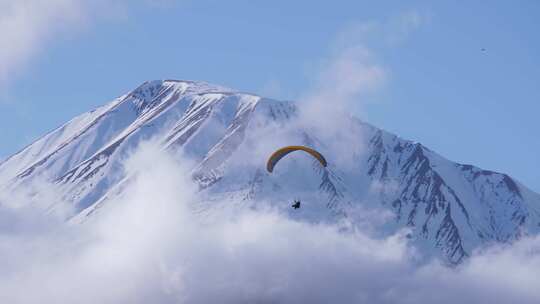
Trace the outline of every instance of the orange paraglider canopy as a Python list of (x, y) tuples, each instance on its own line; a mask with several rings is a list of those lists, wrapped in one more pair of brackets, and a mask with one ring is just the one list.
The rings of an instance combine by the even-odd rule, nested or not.
[(292, 152), (300, 150), (308, 153), (318, 160), (322, 166), (327, 167), (327, 162), (323, 155), (317, 151), (308, 147), (302, 146), (287, 146), (282, 148), (281, 148), (274, 152), (270, 157), (267, 162), (267, 169), (269, 173), (273, 172), (274, 167), (283, 157)]

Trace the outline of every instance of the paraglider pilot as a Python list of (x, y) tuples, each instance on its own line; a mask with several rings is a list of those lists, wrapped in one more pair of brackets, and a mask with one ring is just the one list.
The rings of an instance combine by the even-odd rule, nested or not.
[(293, 205), (291, 206), (295, 209), (296, 209), (300, 208), (301, 202), (299, 200), (295, 200)]

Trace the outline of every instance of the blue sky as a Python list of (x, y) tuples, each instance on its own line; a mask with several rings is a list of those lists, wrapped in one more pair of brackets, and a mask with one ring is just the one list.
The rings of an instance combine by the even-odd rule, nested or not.
[(310, 94), (328, 64), (341, 52), (359, 47), (369, 51), (369, 65), (384, 70), (384, 80), (371, 91), (358, 97), (357, 115), (371, 123), (408, 139), (419, 141), (449, 159), (507, 173), (540, 193), (540, 140), (537, 134), (540, 127), (540, 1), (530, 0), (456, 3), (451, 1), (233, 1), (69, 0), (49, 0), (45, 5), (36, 0), (0, 2), (0, 126), (0, 158), (5, 157), (76, 115), (96, 107), (132, 89), (145, 80), (171, 78), (201, 80), (280, 99), (298, 99)]

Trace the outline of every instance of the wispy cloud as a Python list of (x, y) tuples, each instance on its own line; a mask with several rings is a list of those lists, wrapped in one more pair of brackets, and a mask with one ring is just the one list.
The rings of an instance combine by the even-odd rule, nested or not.
[(432, 17), (431, 14), (425, 11), (412, 10), (400, 14), (391, 19), (384, 28), (384, 31), (386, 31), (386, 41), (391, 45), (396, 45), (405, 42), (412, 34), (423, 26), (429, 23)]
[(424, 27), (428, 26), (434, 16), (427, 10), (410, 10), (388, 17), (390, 18), (357, 22), (353, 22), (344, 27), (341, 32), (337, 34), (336, 41), (333, 48), (341, 48), (352, 45), (368, 45), (372, 48), (378, 49), (392, 47), (397, 47), (406, 42), (417, 31)]
[(34, 58), (44, 52), (47, 47), (60, 35), (72, 34), (91, 25), (98, 20), (102, 20), (107, 18), (120, 19), (127, 18), (130, 6), (139, 4), (166, 7), (175, 2), (166, 0), (49, 0), (0, 0), (0, 50), (0, 87), (6, 87), (25, 71)]
[(33, 56), (42, 52), (46, 45), (45, 43), (58, 31), (69, 29), (74, 26), (76, 27), (87, 18), (84, 6), (84, 1), (78, 0), (52, 0), (48, 1), (32, 0), (2, 0), (0, 3), (0, 42), (2, 46), (0, 49), (0, 84), (4, 84), (18, 74), (23, 67), (28, 63)]
[[(355, 123), (351, 123), (351, 115), (362, 118), (365, 114), (365, 107), (369, 101), (376, 100), (371, 95), (386, 88), (389, 82), (391, 71), (379, 59), (379, 52), (384, 48), (394, 47), (406, 41), (411, 34), (429, 21), (428, 14), (417, 11), (409, 11), (397, 15), (385, 20), (381, 20), (353, 23), (345, 27), (337, 34), (329, 50), (330, 54), (320, 65), (315, 77), (314, 86), (301, 97), (301, 122), (309, 128), (315, 129), (325, 142), (333, 144), (332, 150), (336, 152), (334, 156), (342, 167), (350, 167), (355, 161), (355, 157), (361, 154), (365, 143), (362, 138), (357, 137), (358, 132), (349, 132), (345, 131), (355, 127)], [(354, 133), (356, 137), (347, 136)]]

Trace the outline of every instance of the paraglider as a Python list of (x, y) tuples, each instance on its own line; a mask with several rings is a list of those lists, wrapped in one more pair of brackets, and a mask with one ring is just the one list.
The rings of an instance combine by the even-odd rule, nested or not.
[(297, 151), (303, 151), (308, 153), (320, 162), (323, 167), (327, 167), (327, 162), (323, 155), (317, 151), (308, 147), (302, 146), (288, 146), (281, 148), (274, 152), (270, 157), (267, 162), (267, 168), (268, 172), (272, 173), (275, 166), (282, 158), (292, 152)]
[[(303, 151), (309, 154), (315, 158), (323, 167), (327, 167), (327, 162), (323, 155), (317, 151), (311, 148), (303, 146), (288, 146), (281, 148), (274, 152), (269, 158), (267, 162), (267, 172), (272, 173), (277, 163), (284, 157), (290, 153), (296, 151)], [(300, 208), (301, 204), (300, 200), (295, 199), (291, 207), (295, 209), (295, 210)]]

